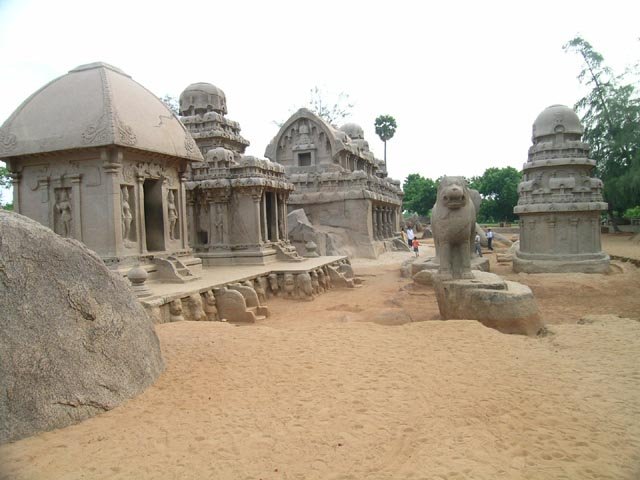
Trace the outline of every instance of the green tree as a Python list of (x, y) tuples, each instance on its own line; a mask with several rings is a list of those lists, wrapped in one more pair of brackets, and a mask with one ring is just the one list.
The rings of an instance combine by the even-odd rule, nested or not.
[(403, 210), (407, 212), (417, 213), (418, 215), (429, 216), (431, 210), (436, 201), (438, 183), (428, 178), (425, 178), (418, 174), (410, 174), (403, 183), (404, 198), (403, 199)]
[[(315, 85), (310, 91), (309, 99), (305, 107), (311, 111), (331, 125), (337, 128), (344, 120), (350, 116), (354, 105), (349, 102), (349, 95), (343, 92), (336, 94), (330, 93)], [(284, 125), (285, 121), (272, 120), (279, 128)], [(289, 108), (289, 116), (293, 115), (297, 109)]]
[(374, 124), (376, 133), (384, 143), (384, 164), (386, 170), (387, 160), (387, 153), (386, 145), (387, 141), (391, 139), (394, 135), (397, 128), (396, 120), (392, 116), (388, 115), (379, 115), (375, 120)]
[(626, 80), (639, 74), (637, 66), (627, 70), (624, 74), (616, 76), (604, 63), (604, 58), (585, 40), (578, 36), (563, 46), (564, 50), (574, 52), (580, 55), (583, 61), (583, 67), (578, 76), (580, 82), (590, 88), (589, 92), (575, 104), (575, 109), (581, 117), (585, 132), (583, 138), (591, 147), (590, 155), (596, 162), (596, 174), (604, 181), (604, 196), (609, 205), (610, 213), (616, 212), (620, 213), (640, 203), (640, 100), (634, 82)]
[(0, 188), (9, 188), (12, 184), (11, 179), (9, 175), (8, 169), (4, 165), (0, 165)]
[(163, 95), (160, 99), (167, 107), (170, 111), (176, 115), (179, 115), (179, 100), (175, 97), (168, 94)]
[[(0, 164), (0, 189), (7, 189), (11, 187), (12, 183), (8, 170), (5, 166)], [(6, 204), (2, 202), (1, 195), (0, 197), (0, 207), (9, 210), (13, 210), (13, 203), (6, 203)]]
[(512, 167), (501, 168), (493, 167), (486, 170), (482, 176), (473, 177), (469, 184), (471, 188), (478, 190), (483, 199), (478, 214), (478, 222), (485, 223), (490, 223), (496, 221), (514, 221), (517, 217), (513, 214), (513, 209), (517, 203), (518, 199), (517, 187), (521, 179), (521, 175), (519, 171)]
[(349, 100), (349, 95), (343, 92), (341, 92), (334, 96), (328, 93), (315, 85), (310, 91), (310, 98), (308, 102), (308, 107), (310, 110), (330, 124), (336, 127), (351, 115), (351, 111), (354, 106)]

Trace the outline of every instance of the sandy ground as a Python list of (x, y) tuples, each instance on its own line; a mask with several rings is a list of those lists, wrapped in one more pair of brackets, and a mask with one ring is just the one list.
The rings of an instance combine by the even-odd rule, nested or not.
[(640, 471), (640, 269), (617, 261), (611, 275), (515, 275), (494, 263), (495, 270), (532, 287), (551, 333), (539, 338), (503, 335), (472, 321), (435, 321), (438, 309), (430, 288), (417, 288), (399, 276), (399, 263), (410, 255), (395, 253), (376, 261), (353, 262), (366, 284), (360, 289), (345, 291), (334, 290), (309, 302), (270, 300), (271, 317), (257, 325), (237, 326), (216, 322), (182, 322), (157, 326), (167, 369), (157, 382), (140, 396), (111, 411), (74, 426), (0, 446), (0, 479), (441, 479), (639, 479)]

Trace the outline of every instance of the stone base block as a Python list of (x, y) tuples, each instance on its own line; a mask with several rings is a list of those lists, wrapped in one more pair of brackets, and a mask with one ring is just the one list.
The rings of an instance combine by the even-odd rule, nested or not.
[[(430, 257), (423, 260), (414, 261), (411, 266), (411, 276), (413, 276), (420, 271), (425, 270), (439, 270), (439, 257)], [(486, 257), (479, 257), (475, 255), (472, 255), (471, 260), (471, 269), (480, 271), (489, 272), (490, 268), (489, 259)]]
[(528, 273), (608, 273), (610, 268), (610, 257), (604, 252), (593, 254), (559, 255), (541, 255), (524, 253), (518, 250), (513, 257), (513, 271), (517, 273), (521, 272)]
[(544, 326), (533, 294), (529, 287), (515, 282), (506, 281), (497, 275), (486, 272), (473, 271), (474, 279), (442, 281), (436, 277), (434, 285), (440, 313), (443, 319), (471, 319), (480, 321), (484, 325), (504, 333), (515, 334), (536, 335)]

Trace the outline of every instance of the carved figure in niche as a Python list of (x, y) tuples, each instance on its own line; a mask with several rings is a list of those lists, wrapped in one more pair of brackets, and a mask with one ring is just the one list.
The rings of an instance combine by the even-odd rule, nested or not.
[(306, 124), (301, 122), (299, 125), (299, 129), (298, 136), (297, 145), (308, 145), (312, 143), (311, 138), (309, 134), (310, 132), (309, 128)]
[(223, 235), (224, 223), (222, 210), (223, 206), (218, 204), (216, 207), (215, 232), (216, 230), (216, 243), (223, 243)]
[(313, 299), (313, 290), (311, 277), (309, 273), (304, 272), (296, 275), (296, 282), (297, 292), (300, 299), (311, 300)]
[(470, 266), (470, 254), (475, 232), (476, 210), (471, 192), (468, 187), (464, 177), (450, 177), (444, 176), (440, 183), (437, 194), (437, 199), (432, 212), (432, 231), (440, 260), (439, 273), (442, 279), (452, 279), (473, 278)]
[(58, 233), (65, 237), (71, 237), (71, 229), (72, 215), (71, 204), (69, 201), (67, 188), (60, 190), (59, 199), (55, 206), (59, 216), (59, 222)]
[(313, 269), (310, 273), (311, 277), (311, 283), (314, 295), (319, 295), (320, 293), (320, 286), (317, 272)]
[(289, 273), (284, 273), (284, 292), (286, 297), (291, 298), (295, 297), (295, 293), (296, 286), (293, 274)]
[(322, 269), (318, 268), (315, 272), (318, 280), (319, 286), (319, 291), (323, 294), (326, 290), (326, 286), (325, 277), (324, 273)]
[(129, 202), (129, 194), (127, 186), (122, 186), (121, 189), (122, 199), (121, 197), (122, 211), (122, 231), (123, 239), (126, 244), (130, 237), (130, 229), (133, 218), (131, 208)]
[(254, 288), (258, 296), (258, 298), (261, 304), (265, 304), (266, 302), (266, 292), (263, 284), (260, 280), (264, 277), (260, 277), (254, 280)]
[(218, 311), (216, 305), (216, 301), (213, 291), (209, 290), (202, 293), (203, 300), (204, 306), (203, 305), (205, 315), (209, 321), (218, 321)]
[(277, 274), (273, 273), (272, 273), (268, 275), (268, 279), (270, 290), (272, 294), (272, 295), (277, 297), (279, 294), (279, 287), (278, 278)]
[(176, 299), (169, 303), (170, 319), (171, 322), (184, 321), (183, 312), (183, 308), (182, 303), (180, 299)]
[(169, 230), (169, 236), (171, 240), (176, 240), (175, 230), (178, 218), (178, 212), (175, 203), (174, 195), (172, 190), (169, 190), (168, 195), (168, 208)]
[(191, 320), (197, 321), (201, 321), (207, 319), (203, 308), (202, 300), (200, 295), (196, 293), (188, 297), (188, 304)]
[(331, 279), (329, 274), (328, 267), (326, 265), (321, 269), (323, 273), (322, 278), (324, 278), (324, 286), (326, 291), (330, 290), (332, 287)]
[(198, 199), (197, 210), (197, 229), (199, 233), (198, 239), (201, 244), (205, 244), (209, 243), (208, 222), (208, 210), (209, 206), (204, 195), (199, 195)]

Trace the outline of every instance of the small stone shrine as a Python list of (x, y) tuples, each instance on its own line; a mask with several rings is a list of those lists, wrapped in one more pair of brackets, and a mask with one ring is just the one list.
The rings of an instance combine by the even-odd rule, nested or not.
[(287, 212), (286, 203), (293, 186), (285, 177), (284, 168), (276, 163), (242, 154), (250, 143), (241, 136), (239, 124), (224, 117), (227, 113), (226, 98), (223, 91), (209, 83), (195, 83), (186, 88), (180, 97), (181, 120), (194, 138), (204, 157), (204, 162), (191, 163), (186, 184), (190, 243), (196, 255), (202, 259), (204, 265), (237, 264), (262, 264), (279, 260), (302, 261), (287, 240)]
[(187, 130), (158, 98), (119, 69), (104, 63), (91, 63), (76, 68), (49, 83), (29, 97), (9, 118), (0, 129), (0, 159), (6, 161), (13, 180), (14, 210), (35, 220), (65, 237), (75, 238), (94, 250), (110, 268), (125, 272), (135, 264), (145, 264), (152, 277), (180, 282), (194, 278), (201, 262), (192, 256), (187, 240), (186, 203), (183, 176), (190, 162), (204, 160)]
[(602, 197), (602, 181), (590, 176), (596, 162), (588, 158), (589, 146), (580, 140), (584, 130), (578, 117), (572, 109), (562, 105), (554, 105), (545, 109), (536, 119), (533, 125), (532, 145), (529, 149), (528, 160), (523, 167), (523, 180), (518, 187), (519, 199), (514, 211), (520, 218), (520, 248), (514, 255), (513, 266), (514, 272), (540, 273), (573, 272), (600, 273), (609, 271), (609, 256), (601, 250), (600, 227), (600, 214), (608, 208)]
[(342, 229), (346, 232), (355, 255), (375, 258), (391, 244), (390, 240), (400, 231), (399, 224), (401, 216), (402, 192), (399, 181), (387, 178), (381, 162), (374, 157), (364, 136), (362, 128), (352, 123), (346, 124), (338, 130), (307, 109), (302, 108), (287, 120), (266, 149), (265, 157), (284, 166), (288, 177), (295, 187), (295, 192), (290, 195), (288, 205), (289, 212), (303, 208), (311, 224)]

